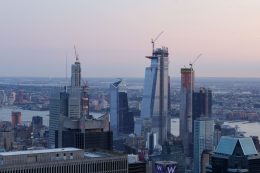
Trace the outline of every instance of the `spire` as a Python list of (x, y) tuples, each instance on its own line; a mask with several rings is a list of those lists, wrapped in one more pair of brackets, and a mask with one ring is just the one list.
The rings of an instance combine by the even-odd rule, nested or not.
[(81, 85), (81, 69), (79, 60), (79, 56), (76, 49), (76, 47), (74, 44), (75, 56), (76, 60), (75, 64), (72, 64), (71, 69), (71, 86), (74, 87), (80, 87)]
[(75, 54), (76, 62), (79, 62), (79, 56), (76, 49), (76, 46), (74, 44), (74, 48)]

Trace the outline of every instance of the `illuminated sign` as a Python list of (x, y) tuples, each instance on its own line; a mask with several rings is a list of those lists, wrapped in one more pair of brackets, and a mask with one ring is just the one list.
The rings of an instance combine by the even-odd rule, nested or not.
[(165, 166), (161, 164), (155, 164), (156, 173), (175, 173), (177, 167), (175, 166), (177, 165), (171, 164)]

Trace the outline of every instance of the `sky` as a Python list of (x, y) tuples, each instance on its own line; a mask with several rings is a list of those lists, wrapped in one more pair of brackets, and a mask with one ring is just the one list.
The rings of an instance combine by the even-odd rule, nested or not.
[(70, 65), (75, 61), (73, 45), (76, 45), (82, 67), (83, 77), (144, 77), (145, 67), (150, 65), (150, 61), (144, 57), (152, 53), (151, 39), (156, 37), (162, 30), (164, 32), (156, 43), (156, 47), (165, 46), (169, 48), (170, 58), (169, 74), (173, 77), (180, 77), (180, 68), (189, 65), (200, 53), (204, 54), (194, 65), (195, 75), (202, 77), (260, 77), (260, 0), (254, 0), (43, 0), (0, 0), (0, 77), (14, 76), (45, 77), (66, 77), (66, 56)]

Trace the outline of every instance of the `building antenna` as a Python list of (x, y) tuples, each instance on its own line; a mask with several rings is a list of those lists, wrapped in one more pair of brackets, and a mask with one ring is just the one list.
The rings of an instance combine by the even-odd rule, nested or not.
[(155, 43), (160, 37), (164, 32), (165, 31), (162, 31), (155, 37), (156, 38), (151, 40), (152, 46), (152, 50), (154, 54), (155, 44)]
[(79, 57), (78, 53), (76, 49), (76, 46), (74, 44), (74, 49), (76, 61), (79, 61)]
[(66, 87), (68, 84), (68, 57), (66, 53)]

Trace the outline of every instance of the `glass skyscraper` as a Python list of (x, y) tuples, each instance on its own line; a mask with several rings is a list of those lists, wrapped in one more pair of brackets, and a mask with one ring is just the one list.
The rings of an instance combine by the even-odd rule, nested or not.
[[(144, 89), (143, 96), (141, 111), (141, 120), (137, 121), (135, 132), (140, 133), (140, 129), (149, 129), (150, 132), (155, 133), (158, 138), (158, 143), (163, 144), (167, 139), (167, 132), (170, 131), (169, 123), (167, 123), (168, 119), (168, 89), (169, 77), (168, 68), (169, 64), (168, 55), (168, 49), (164, 47), (154, 50), (152, 56), (147, 56), (146, 58), (150, 59), (151, 63), (150, 67), (147, 67), (145, 73)], [(147, 120), (151, 123), (144, 124), (143, 120)], [(150, 127), (144, 127), (148, 125)]]
[(194, 121), (194, 139), (193, 137), (194, 144), (194, 148), (193, 152), (194, 152), (193, 156), (194, 162), (194, 173), (201, 173), (201, 156), (204, 150), (211, 150), (212, 152), (213, 148), (214, 144), (213, 145), (214, 131), (214, 120), (209, 119), (204, 117), (200, 118), (199, 118)]
[(110, 85), (110, 119), (111, 127), (113, 130), (114, 137), (116, 137), (122, 134), (128, 134), (133, 133), (134, 123), (133, 117), (133, 113), (129, 111), (128, 102), (127, 90), (126, 83), (122, 80), (120, 78), (120, 80)]

